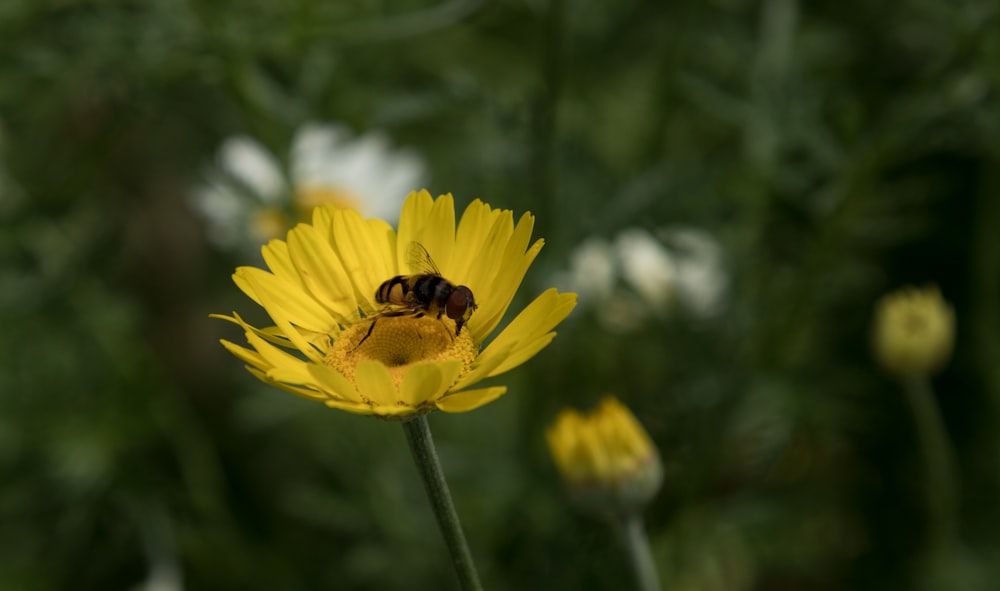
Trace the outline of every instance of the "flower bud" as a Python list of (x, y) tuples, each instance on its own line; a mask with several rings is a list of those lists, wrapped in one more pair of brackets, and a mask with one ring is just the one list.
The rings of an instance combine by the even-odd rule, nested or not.
[(873, 347), (876, 358), (886, 370), (898, 377), (905, 378), (932, 375), (944, 365), (951, 355), (954, 339), (954, 310), (941, 296), (939, 289), (935, 285), (923, 288), (905, 287), (882, 297), (877, 304), (874, 318)]
[(546, 434), (551, 453), (566, 485), (574, 499), (586, 510), (603, 515), (619, 514), (635, 510), (650, 500), (658, 490), (662, 481), (662, 468), (657, 450), (648, 435), (632, 413), (614, 397), (606, 396), (594, 411), (585, 415), (569, 409), (562, 411)]

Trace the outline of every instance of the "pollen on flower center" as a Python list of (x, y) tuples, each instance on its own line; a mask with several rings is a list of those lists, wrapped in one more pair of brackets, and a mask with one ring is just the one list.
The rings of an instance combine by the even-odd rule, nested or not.
[(424, 316), (403, 315), (399, 316), (377, 316), (364, 319), (347, 329), (333, 345), (326, 355), (326, 363), (353, 382), (356, 366), (360, 361), (371, 360), (378, 361), (385, 365), (397, 386), (408, 368), (415, 363), (460, 359), (463, 363), (462, 375), (468, 371), (476, 357), (476, 348), (467, 329), (455, 336), (454, 321)]
[(284, 212), (277, 208), (264, 208), (255, 213), (251, 221), (252, 230), (255, 235), (264, 240), (269, 240), (282, 235), (287, 229), (289, 225), (289, 221)]
[(314, 208), (324, 204), (331, 204), (341, 208), (350, 208), (357, 209), (362, 205), (362, 201), (350, 191), (338, 188), (319, 186), (308, 186), (298, 189), (293, 198), (293, 204), (303, 212), (308, 213)]

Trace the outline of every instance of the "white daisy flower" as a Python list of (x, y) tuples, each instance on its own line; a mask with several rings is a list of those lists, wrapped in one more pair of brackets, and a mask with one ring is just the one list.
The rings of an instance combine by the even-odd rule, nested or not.
[(711, 318), (719, 315), (724, 307), (729, 278), (724, 266), (724, 255), (722, 245), (705, 231), (688, 227), (668, 227), (659, 231), (658, 235), (669, 247), (675, 262), (677, 298), (681, 307), (700, 318)]
[(579, 303), (598, 304), (612, 297), (617, 279), (617, 263), (612, 245), (606, 240), (596, 237), (590, 237), (582, 243), (570, 254), (570, 269), (565, 281), (573, 286), (572, 291), (579, 293)]
[(722, 247), (704, 231), (688, 228), (668, 228), (658, 232), (659, 239), (638, 226), (623, 229), (612, 241), (597, 237), (590, 237), (580, 244), (570, 256), (570, 269), (560, 274), (556, 282), (564, 288), (578, 293), (581, 307), (591, 307), (604, 327), (615, 332), (629, 332), (639, 329), (652, 317), (662, 318), (676, 311), (698, 318), (710, 318), (718, 315), (722, 309), (728, 279), (722, 264)]
[(409, 191), (421, 188), (425, 182), (427, 170), (424, 160), (412, 150), (393, 149), (385, 133), (374, 131), (354, 138), (344, 126), (312, 123), (301, 127), (293, 138), (286, 163), (269, 152), (258, 142), (246, 136), (228, 138), (219, 149), (216, 168), (209, 173), (203, 185), (195, 191), (192, 201), (194, 208), (207, 220), (210, 240), (224, 248), (256, 248), (265, 241), (282, 235), (297, 222), (310, 220), (312, 208), (327, 202), (353, 208), (366, 217), (378, 217), (393, 224)]
[(667, 311), (673, 301), (677, 272), (673, 258), (660, 242), (643, 229), (632, 227), (621, 231), (615, 240), (622, 276), (630, 287), (636, 292), (653, 312), (661, 314)]

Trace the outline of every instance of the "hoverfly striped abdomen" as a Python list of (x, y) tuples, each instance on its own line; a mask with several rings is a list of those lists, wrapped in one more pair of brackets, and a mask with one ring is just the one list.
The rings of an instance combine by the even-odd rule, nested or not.
[(415, 296), (412, 292), (411, 280), (413, 276), (400, 275), (395, 276), (381, 284), (377, 290), (375, 296), (376, 302), (382, 304), (388, 304), (400, 306), (410, 306)]

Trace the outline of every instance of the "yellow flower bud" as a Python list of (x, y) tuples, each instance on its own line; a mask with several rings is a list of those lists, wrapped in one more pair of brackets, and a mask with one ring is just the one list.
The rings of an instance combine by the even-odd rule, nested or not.
[(574, 498), (585, 508), (602, 514), (617, 513), (631, 510), (647, 502), (658, 490), (662, 481), (662, 469), (657, 450), (648, 435), (632, 413), (614, 397), (606, 396), (592, 413), (584, 415), (569, 409), (562, 411), (546, 434), (551, 453), (566, 484)]
[(875, 356), (886, 370), (902, 378), (929, 376), (941, 368), (950, 357), (954, 340), (954, 310), (941, 296), (939, 289), (935, 285), (923, 288), (905, 287), (882, 297), (877, 304), (875, 313), (873, 343)]

